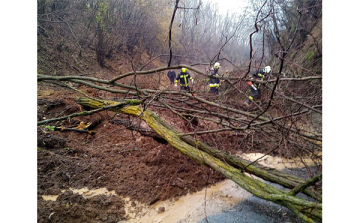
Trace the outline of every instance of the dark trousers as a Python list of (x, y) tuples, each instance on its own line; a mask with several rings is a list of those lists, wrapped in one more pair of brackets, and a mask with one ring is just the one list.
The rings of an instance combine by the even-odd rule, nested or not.
[(260, 88), (257, 88), (257, 90), (254, 90), (251, 86), (250, 89), (252, 93), (251, 97), (249, 97), (249, 102), (251, 102), (253, 100), (261, 99), (261, 93)]
[(213, 95), (218, 95), (219, 93), (218, 87), (210, 87), (210, 91), (213, 93), (215, 94)]
[(175, 78), (169, 78), (171, 83), (169, 84), (175, 84)]
[(186, 86), (182, 86), (181, 85), (180, 90), (186, 90), (190, 92), (190, 87), (188, 86), (184, 87)]

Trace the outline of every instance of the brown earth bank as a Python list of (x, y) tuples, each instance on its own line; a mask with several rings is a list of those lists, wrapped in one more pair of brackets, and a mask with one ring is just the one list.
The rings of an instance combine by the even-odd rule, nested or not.
[[(152, 204), (160, 200), (174, 198), (198, 191), (207, 186), (223, 180), (223, 176), (207, 167), (199, 165), (164, 142), (128, 129), (119, 123), (138, 122), (138, 127), (148, 129), (146, 124), (128, 116), (107, 111), (103, 111), (90, 116), (78, 117), (49, 124), (49, 126), (59, 126), (72, 127), (77, 126), (80, 122), (93, 123), (95, 134), (71, 131), (62, 131), (39, 125), (37, 130), (38, 144), (37, 154), (38, 162), (37, 168), (38, 222), (114, 222), (125, 220), (127, 216), (123, 208), (123, 202), (119, 196), (100, 196), (84, 199), (81, 195), (71, 192), (69, 188), (87, 188), (91, 189), (104, 188), (115, 191), (117, 195), (146, 204)], [(77, 105), (75, 95), (71, 92), (56, 87), (38, 86), (38, 121), (50, 118), (58, 117), (82, 111), (81, 107)], [(60, 195), (56, 201), (44, 201), (41, 195)], [(169, 116), (165, 118), (171, 121), (173, 117)]]

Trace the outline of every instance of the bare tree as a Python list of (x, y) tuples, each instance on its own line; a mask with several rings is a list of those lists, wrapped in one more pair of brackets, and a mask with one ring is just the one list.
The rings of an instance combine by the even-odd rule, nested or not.
[[(37, 76), (39, 84), (48, 83), (66, 87), (83, 97), (77, 101), (81, 105), (90, 107), (94, 110), (38, 121), (39, 125), (54, 122), (61, 122), (76, 116), (86, 115), (105, 110), (129, 114), (146, 121), (153, 130), (176, 149), (200, 163), (216, 170), (256, 196), (283, 205), (308, 222), (321, 221), (322, 210), (321, 201), (321, 169), (322, 133), (321, 124), (322, 106), (321, 39), (321, 0), (296, 1), (252, 1), (252, 10), (223, 17), (218, 14), (211, 4), (201, 4), (197, 1), (174, 1), (172, 5), (162, 1), (147, 3), (140, 1), (105, 1), (79, 1), (73, 2), (61, 1), (39, 2), (38, 6), (39, 68), (43, 70)], [(309, 169), (309, 179), (302, 179), (276, 171), (270, 171), (256, 163), (239, 159), (226, 153), (231, 150), (244, 152), (256, 150), (266, 154), (274, 154), (287, 157), (310, 156), (318, 166), (316, 171)], [(84, 76), (81, 64), (85, 64), (84, 52), (96, 55), (99, 65), (106, 67), (106, 58), (111, 59), (111, 54), (120, 53), (131, 63), (131, 70), (113, 73), (110, 79), (100, 78), (91, 72)], [(188, 68), (197, 78), (192, 92), (185, 92), (169, 89), (159, 89), (161, 74), (170, 69)], [(250, 109), (242, 104), (248, 97), (247, 74), (252, 70), (258, 69), (265, 65), (272, 65), (273, 71), (268, 81), (256, 81), (263, 84), (263, 97), (260, 104)], [(230, 85), (216, 97), (208, 94), (206, 69), (214, 60), (222, 61), (223, 69), (232, 68), (230, 77), (219, 77)], [(45, 58), (46, 50), (54, 50), (53, 45), (57, 51), (69, 52), (73, 59), (70, 70), (59, 75), (55, 65)], [(181, 130), (176, 129), (155, 113), (162, 111), (173, 113), (179, 123), (185, 123)], [(73, 86), (77, 85), (108, 93), (109, 98), (101, 99), (88, 94)], [(246, 172), (291, 189), (281, 190), (247, 176)], [(152, 58), (144, 63), (134, 58), (146, 50)], [(159, 67), (152, 64), (159, 57), (168, 66)], [(300, 199), (294, 195), (301, 192), (315, 200)], [(151, 11), (160, 7), (167, 8), (153, 17)], [(107, 99), (118, 94), (122, 96), (121, 102)], [(167, 25), (158, 25), (161, 18), (167, 18)], [(157, 33), (163, 38), (161, 43)], [(201, 149), (201, 156), (196, 152)]]

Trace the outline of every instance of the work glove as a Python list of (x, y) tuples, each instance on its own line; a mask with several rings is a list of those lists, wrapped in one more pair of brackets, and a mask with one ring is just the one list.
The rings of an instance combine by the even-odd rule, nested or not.
[(175, 84), (175, 87), (177, 87), (177, 84)]
[(193, 84), (196, 82), (194, 80), (190, 80), (192, 81), (192, 85)]

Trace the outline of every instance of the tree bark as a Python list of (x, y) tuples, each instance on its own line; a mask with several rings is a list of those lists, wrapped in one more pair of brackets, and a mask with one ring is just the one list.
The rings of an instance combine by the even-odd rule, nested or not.
[[(305, 180), (304, 180), (293, 175), (282, 172), (272, 168), (262, 166), (261, 164), (255, 163), (249, 164), (252, 163), (239, 157), (235, 157), (224, 152), (220, 151), (205, 144), (200, 141), (196, 141), (192, 138), (188, 136), (182, 136), (181, 138), (188, 143), (215, 157), (216, 157), (235, 167), (268, 181), (279, 184), (283, 186), (291, 189), (296, 187), (299, 185), (305, 184)], [(312, 197), (317, 200), (321, 202), (322, 199), (320, 194), (312, 189), (306, 188), (303, 192), (307, 195)]]
[[(288, 208), (294, 212), (298, 216), (307, 222), (312, 222), (321, 221), (322, 217), (322, 204), (309, 201), (290, 195), (285, 191), (272, 186), (246, 175), (245, 172), (225, 163), (220, 159), (213, 156), (187, 143), (178, 136), (179, 131), (174, 131), (174, 128), (171, 126), (155, 113), (148, 109), (144, 111), (140, 106), (129, 105), (111, 109), (115, 112), (118, 112), (138, 117), (147, 122), (150, 127), (176, 149), (193, 160), (203, 165), (208, 166), (224, 175), (227, 178), (232, 180), (241, 187), (256, 196), (262, 199), (268, 200)], [(99, 108), (106, 105), (86, 98), (80, 98), (78, 101), (79, 104), (94, 108)], [(107, 101), (108, 105), (116, 104), (120, 102)]]

